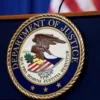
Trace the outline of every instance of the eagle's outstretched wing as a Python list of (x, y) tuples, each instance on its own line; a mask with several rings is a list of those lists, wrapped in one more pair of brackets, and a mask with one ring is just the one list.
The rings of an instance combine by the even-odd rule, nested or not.
[(33, 42), (35, 42), (37, 46), (42, 46), (40, 47), (48, 48), (49, 50), (48, 46), (49, 48), (49, 45), (56, 45), (56, 43), (66, 43), (66, 42), (56, 37), (51, 34), (39, 34), (35, 35), (35, 38), (33, 38)]
[[(49, 46), (52, 45), (56, 45), (56, 43), (66, 43), (66, 42), (56, 37), (51, 34), (36, 34), (38, 35), (34, 35), (36, 36), (31, 40), (37, 44), (31, 48), (33, 49), (31, 51), (35, 53), (40, 54), (39, 52), (46, 52), (51, 55), (52, 54), (49, 50)], [(40, 58), (43, 58), (43, 55), (38, 55), (42, 57), (38, 57)]]

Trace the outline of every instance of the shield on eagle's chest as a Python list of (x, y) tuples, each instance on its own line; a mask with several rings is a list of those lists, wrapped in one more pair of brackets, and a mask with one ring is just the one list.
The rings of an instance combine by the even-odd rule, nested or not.
[(56, 66), (55, 65), (61, 61), (63, 59), (58, 57), (57, 57), (53, 59), (49, 59), (45, 57), (44, 60), (42, 60), (38, 58), (35, 56), (34, 58), (34, 62), (28, 64), (28, 71), (34, 72), (38, 72), (47, 70), (52, 68)]

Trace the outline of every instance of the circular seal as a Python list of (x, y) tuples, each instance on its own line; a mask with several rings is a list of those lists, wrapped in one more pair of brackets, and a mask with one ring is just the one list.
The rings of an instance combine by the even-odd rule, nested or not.
[(46, 99), (53, 98), (60, 95), (69, 89), (74, 83), (78, 77), (81, 71), (84, 59), (84, 46), (82, 38), (80, 33), (76, 27), (67, 19), (59, 15), (53, 14), (42, 14), (44, 15), (39, 15), (31, 18), (24, 22), (18, 29), (12, 38), (9, 45), (7, 55), (7, 61), (8, 71), (11, 78), (11, 79), (16, 87), (23, 93), (29, 97), (39, 99)]

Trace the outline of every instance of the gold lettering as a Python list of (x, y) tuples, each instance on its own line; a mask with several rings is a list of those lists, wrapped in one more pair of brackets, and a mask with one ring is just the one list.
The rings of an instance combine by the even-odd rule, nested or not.
[(19, 68), (17, 63), (14, 63), (12, 67), (13, 67), (13, 71), (14, 70)]
[(14, 58), (12, 58), (12, 62), (17, 62), (17, 56), (14, 60)]
[(41, 26), (44, 26), (44, 23), (42, 23), (46, 20), (42, 19), (44, 20), (39, 20), (41, 24)]
[(19, 47), (14, 48), (13, 49), (17, 54), (19, 50)]
[(73, 61), (77, 63), (78, 62), (78, 58), (76, 57), (72, 57), (72, 63)]
[(37, 23), (33, 23), (34, 27), (37, 28), (35, 27), (40, 27), (38, 20)]
[(50, 21), (49, 19), (48, 25), (51, 26), (57, 27), (60, 23), (60, 21), (56, 21), (52, 19)]
[[(71, 29), (67, 28), (65, 32), (66, 35), (67, 33), (67, 32)], [(70, 31), (70, 33), (68, 35), (72, 33), (72, 31)]]
[(60, 21), (56, 21), (54, 27), (57, 27), (60, 23)]
[(78, 56), (79, 55), (79, 51), (76, 49), (74, 50), (72, 50), (72, 55), (74, 56)]
[(61, 31), (65, 31), (66, 27), (67, 28), (66, 24), (64, 28), (61, 28)]
[(74, 38), (74, 34), (72, 34), (68, 36), (68, 40), (72, 40)]
[(25, 38), (29, 32), (28, 29), (25, 28), (25, 32), (22, 31), (22, 33), (24, 36)]
[(77, 45), (77, 41), (76, 38), (74, 38), (75, 40), (70, 43), (72, 44), (76, 43)]
[[(66, 34), (64, 35), (69, 35), (73, 32), (69, 30), (71, 29), (69, 27), (65, 25), (65, 27), (60, 29), (62, 30), (61, 31), (65, 33)], [(69, 31), (71, 32), (68, 34), (67, 33)]]
[(32, 25), (31, 23), (28, 27), (31, 33), (32, 29)]
[(20, 46), (21, 42), (22, 41), (16, 40), (15, 44), (19, 46)]
[(72, 49), (78, 48), (78, 44), (77, 46), (72, 46)]
[(17, 52), (12, 52), (12, 56), (17, 56), (16, 53)]
[(19, 37), (22, 41), (24, 38), (23, 38), (19, 35), (18, 39)]
[(65, 35), (69, 35), (73, 32), (71, 31), (68, 33), (65, 31), (67, 31), (69, 30), (64, 31), (67, 33), (65, 33)]
[(55, 22), (52, 18), (50, 21), (49, 19), (48, 25), (50, 26), (54, 26), (55, 24)]

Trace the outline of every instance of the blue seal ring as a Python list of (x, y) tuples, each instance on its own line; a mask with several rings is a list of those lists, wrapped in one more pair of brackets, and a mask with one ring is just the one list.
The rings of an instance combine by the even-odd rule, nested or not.
[[(41, 99), (46, 99), (53, 98), (60, 95), (71, 87), (78, 77), (81, 71), (84, 60), (84, 47), (83, 40), (80, 33), (76, 27), (67, 19), (66, 18), (59, 15), (51, 14), (42, 14), (44, 15), (39, 15), (31, 18), (24, 22), (18, 29), (12, 38), (9, 45), (7, 55), (7, 60), (8, 72), (10, 76), (11, 79), (16, 87), (23, 93), (27, 96), (32, 98)], [(19, 58), (20, 48), (24, 40), (31, 32), (41, 28), (45, 28), (46, 27), (54, 28), (60, 31), (65, 35), (69, 42), (71, 49), (71, 60), (68, 69), (64, 75), (60, 79), (53, 83), (48, 85), (41, 86), (37, 84), (32, 83), (25, 78), (22, 73), (20, 69)], [(40, 24), (35, 26), (36, 27), (32, 26), (31, 27), (30, 29), (29, 26), (32, 25), (32, 23), (36, 23), (41, 21), (42, 22), (41, 26)], [(49, 25), (48, 22), (51, 20), (52, 20)], [(59, 26), (58, 23), (55, 22), (59, 22)], [(60, 28), (63, 27), (63, 29)], [(27, 34), (25, 33), (26, 31), (27, 33)], [(23, 33), (24, 31), (24, 35)]]

